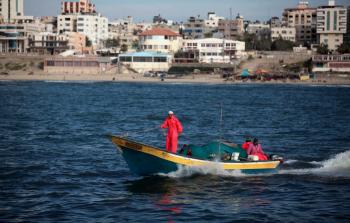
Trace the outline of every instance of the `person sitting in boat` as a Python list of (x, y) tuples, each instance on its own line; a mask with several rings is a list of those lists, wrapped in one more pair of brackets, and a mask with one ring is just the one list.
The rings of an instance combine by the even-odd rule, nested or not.
[(180, 135), (181, 134), (183, 130), (181, 122), (177, 119), (172, 111), (169, 111), (168, 113), (168, 117), (166, 118), (164, 122), (161, 126), (162, 129), (168, 128), (166, 140), (166, 151), (174, 153), (178, 152), (177, 151), (178, 139), (178, 135)]
[(249, 155), (253, 155), (258, 156), (259, 160), (268, 160), (268, 159), (267, 155), (265, 155), (262, 149), (261, 144), (259, 144), (259, 140), (256, 138), (254, 138), (253, 143), (250, 143), (249, 148), (247, 150), (247, 154)]
[(250, 136), (246, 136), (245, 138), (245, 142), (242, 144), (242, 148), (245, 150), (247, 150), (249, 147), (251, 143), (252, 145), (252, 138)]

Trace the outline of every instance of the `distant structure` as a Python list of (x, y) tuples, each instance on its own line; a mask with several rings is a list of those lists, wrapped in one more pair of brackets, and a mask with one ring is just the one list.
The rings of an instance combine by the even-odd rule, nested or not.
[(321, 44), (327, 45), (329, 50), (337, 50), (339, 46), (343, 43), (343, 38), (347, 31), (347, 9), (343, 6), (339, 6), (335, 5), (335, 0), (330, 0), (328, 5), (324, 6), (319, 6), (317, 9), (317, 32), (320, 45)]
[(96, 13), (96, 9), (95, 4), (94, 4), (89, 0), (70, 1), (66, 1), (62, 0), (61, 3), (61, 14), (87, 14)]
[(13, 22), (16, 17), (19, 16), (23, 16), (24, 14), (24, 7), (23, 0), (0, 0), (0, 20), (3, 20), (3, 22), (8, 23)]
[(224, 39), (229, 39), (233, 40), (235, 39), (244, 33), (244, 17), (238, 14), (235, 20), (219, 20), (218, 25), (218, 30), (221, 34), (222, 33)]
[(166, 19), (162, 18), (160, 14), (158, 15), (153, 17), (153, 23), (156, 24), (166, 24), (168, 21)]
[(317, 34), (316, 30), (317, 20), (317, 9), (309, 7), (308, 1), (300, 1), (296, 8), (288, 8), (284, 10), (283, 16), (283, 20), (286, 25), (290, 27), (295, 27), (296, 31), (296, 42), (301, 44), (308, 45), (315, 44), (317, 41)]

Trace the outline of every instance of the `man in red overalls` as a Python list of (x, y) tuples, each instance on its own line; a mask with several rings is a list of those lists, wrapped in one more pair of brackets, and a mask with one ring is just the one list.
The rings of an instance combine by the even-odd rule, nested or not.
[(182, 133), (183, 130), (180, 121), (175, 117), (173, 112), (171, 111), (168, 112), (168, 117), (166, 118), (164, 122), (161, 126), (161, 128), (168, 128), (167, 136), (166, 141), (166, 151), (174, 153), (176, 153), (177, 149), (178, 141), (178, 135)]

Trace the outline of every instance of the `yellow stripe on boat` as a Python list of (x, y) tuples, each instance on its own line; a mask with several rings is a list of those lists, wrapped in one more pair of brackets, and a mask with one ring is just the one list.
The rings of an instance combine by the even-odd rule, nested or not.
[(153, 147), (116, 136), (111, 136), (112, 142), (119, 147), (123, 147), (137, 151), (147, 154), (178, 164), (189, 166), (198, 166), (217, 165), (221, 166), (223, 169), (228, 170), (252, 169), (274, 169), (279, 165), (280, 161), (272, 161), (250, 162), (238, 162), (240, 163), (232, 162), (217, 162), (185, 157), (162, 150), (158, 148)]

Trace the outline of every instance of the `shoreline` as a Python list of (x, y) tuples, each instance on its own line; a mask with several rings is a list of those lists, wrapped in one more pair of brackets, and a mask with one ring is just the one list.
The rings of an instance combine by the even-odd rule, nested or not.
[(187, 76), (179, 78), (166, 78), (162, 81), (160, 78), (144, 77), (140, 74), (127, 75), (123, 74), (84, 75), (70, 74), (30, 74), (32, 75), (24, 74), (10, 74), (6, 75), (0, 75), (0, 81), (6, 82), (7, 81), (36, 81), (59, 82), (104, 82), (127, 83), (163, 83), (192, 84), (221, 84), (228, 85), (255, 84), (278, 85), (321, 85), (319, 86), (328, 85), (335, 85), (333, 86), (342, 85), (350, 85), (350, 78), (326, 78), (311, 80), (304, 81), (296, 80), (289, 80), (255, 81), (236, 81), (228, 80), (220, 78), (216, 75), (207, 75)]

